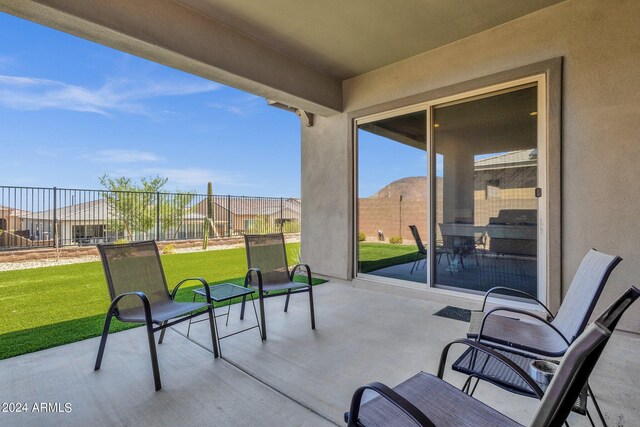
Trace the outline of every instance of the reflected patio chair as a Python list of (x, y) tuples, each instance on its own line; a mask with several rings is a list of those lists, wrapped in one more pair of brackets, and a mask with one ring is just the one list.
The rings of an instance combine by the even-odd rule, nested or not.
[[(310, 308), (311, 328), (315, 330), (315, 321), (311, 270), (307, 264), (299, 264), (289, 270), (287, 261), (285, 241), (282, 233), (271, 234), (255, 235), (245, 234), (245, 241), (248, 271), (245, 277), (245, 286), (250, 286), (258, 289), (261, 322), (261, 333), (263, 341), (267, 339), (264, 303), (265, 298), (280, 296), (286, 296), (284, 311), (287, 312), (291, 294), (308, 292)], [(300, 268), (306, 269), (307, 283), (298, 283), (293, 281), (295, 273)], [(241, 319), (243, 319), (246, 297), (243, 297), (241, 312)], [(286, 290), (286, 293), (280, 292)]]
[[(375, 382), (358, 388), (352, 398), (349, 412), (344, 415), (349, 427), (380, 426), (488, 426), (518, 426), (522, 425), (443, 380), (444, 369), (450, 347), (455, 344), (463, 344), (478, 352), (484, 353), (512, 375), (517, 377), (530, 388), (541, 401), (528, 426), (560, 426), (565, 422), (623, 313), (640, 295), (640, 290), (633, 286), (592, 324), (569, 347), (545, 392), (522, 368), (503, 355), (473, 340), (458, 340), (448, 344), (442, 352), (437, 377), (427, 373), (421, 372), (392, 389), (381, 383)], [(363, 399), (365, 392), (373, 394), (368, 400)]]
[[(415, 225), (409, 225), (411, 232), (416, 244), (418, 251), (416, 254), (416, 257), (414, 261), (411, 269), (410, 274), (413, 274), (414, 268), (417, 272), (417, 270), (424, 269), (427, 263), (427, 255), (428, 253), (422, 241), (417, 228)], [(422, 268), (419, 267), (420, 261), (424, 260)]]
[[(568, 347), (585, 328), (606, 283), (612, 271), (622, 259), (618, 256), (608, 255), (592, 249), (584, 257), (576, 273), (569, 289), (556, 315), (552, 314), (548, 307), (535, 297), (523, 291), (504, 287), (495, 287), (486, 292), (481, 311), (473, 311), (467, 337), (479, 339), (486, 345), (513, 348), (545, 356), (555, 357), (562, 356)], [(525, 310), (508, 307), (497, 307), (485, 312), (488, 297), (496, 293), (510, 294), (525, 298), (540, 305), (545, 311), (549, 320)], [(514, 314), (518, 317), (499, 315), (500, 312)]]
[(189, 281), (200, 281), (206, 292), (207, 301), (210, 301), (209, 287), (206, 281), (200, 278), (188, 278), (178, 283), (170, 295), (169, 293), (157, 246), (154, 240), (124, 244), (98, 245), (111, 300), (106, 317), (94, 370), (100, 369), (112, 316), (123, 322), (132, 323), (144, 323), (146, 327), (156, 391), (161, 389), (161, 383), (154, 337), (154, 332), (163, 331), (158, 344), (161, 344), (165, 329), (176, 324), (202, 314), (208, 314), (213, 347), (214, 357), (218, 357), (218, 348), (216, 342), (213, 312), (210, 305), (206, 303), (175, 302), (175, 297), (179, 288)]

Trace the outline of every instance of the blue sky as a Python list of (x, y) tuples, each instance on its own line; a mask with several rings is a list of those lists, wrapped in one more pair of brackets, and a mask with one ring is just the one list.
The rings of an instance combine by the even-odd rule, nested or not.
[(359, 146), (358, 153), (358, 175), (358, 197), (369, 197), (391, 182), (403, 178), (417, 176), (427, 176), (427, 152), (363, 130), (359, 130), (358, 135)]
[(0, 12), (0, 159), (2, 171), (0, 185), (82, 188), (99, 188), (98, 177), (102, 175), (139, 177), (159, 174), (170, 179), (166, 190), (182, 189), (206, 192), (206, 181), (213, 181), (216, 194), (229, 194), (296, 197), (300, 195), (300, 123), (295, 114), (267, 106), (264, 99)]

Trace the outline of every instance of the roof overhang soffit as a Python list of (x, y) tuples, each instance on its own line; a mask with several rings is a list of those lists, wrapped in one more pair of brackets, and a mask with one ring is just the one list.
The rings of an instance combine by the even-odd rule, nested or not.
[(290, 106), (305, 112), (326, 116), (342, 112), (342, 82), (326, 74), (312, 68), (237, 31), (171, 0), (111, 0), (107, 2), (94, 0), (0, 0), (0, 10), (36, 22), (160, 63)]

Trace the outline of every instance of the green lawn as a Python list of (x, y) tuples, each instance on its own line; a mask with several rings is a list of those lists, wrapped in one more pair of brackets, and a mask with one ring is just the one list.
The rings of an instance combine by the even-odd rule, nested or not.
[[(11, 357), (100, 335), (106, 311), (110, 302), (101, 264), (97, 262), (86, 263), (4, 272), (0, 272), (0, 359)], [(205, 278), (211, 284), (227, 282), (242, 284), (246, 270), (245, 248), (224, 250), (163, 255), (162, 260), (170, 289), (183, 278), (196, 276)], [(197, 281), (182, 287), (177, 300), (191, 301), (193, 288), (200, 286)], [(118, 331), (137, 326), (133, 324), (123, 324), (114, 319), (110, 331)], [(299, 242), (286, 245), (290, 261), (299, 249)], [(314, 284), (324, 282), (315, 278)]]
[(359, 272), (365, 273), (389, 266), (411, 262), (415, 260), (418, 251), (415, 245), (401, 245), (381, 243), (367, 243), (359, 242)]

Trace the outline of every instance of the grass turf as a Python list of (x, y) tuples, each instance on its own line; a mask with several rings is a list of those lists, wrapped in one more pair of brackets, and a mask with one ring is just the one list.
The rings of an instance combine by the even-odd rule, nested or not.
[(366, 273), (386, 267), (405, 263), (412, 262), (416, 259), (417, 249), (415, 245), (401, 245), (381, 243), (367, 243), (359, 242), (359, 272)]
[[(106, 284), (100, 262), (83, 263), (24, 270), (0, 272), (0, 359), (3, 359), (101, 335), (105, 315), (110, 302)], [(225, 250), (163, 255), (162, 261), (170, 291), (182, 278), (198, 276), (213, 284), (228, 282), (242, 284), (246, 270), (245, 248)], [(193, 289), (201, 285), (194, 281), (192, 285), (188, 283), (181, 288), (176, 299), (182, 301), (191, 301)], [(112, 332), (128, 329), (140, 325), (120, 322), (114, 319), (111, 325)], [(293, 259), (294, 252), (299, 251), (299, 243), (287, 244), (289, 260)], [(314, 285), (325, 281), (314, 278)], [(304, 279), (297, 276), (296, 281)]]

